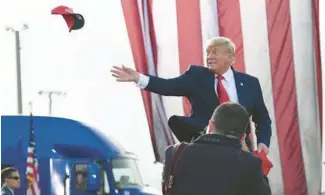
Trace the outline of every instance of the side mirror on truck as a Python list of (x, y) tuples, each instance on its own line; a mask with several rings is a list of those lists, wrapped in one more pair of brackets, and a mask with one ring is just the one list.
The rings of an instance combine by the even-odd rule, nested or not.
[(100, 188), (101, 181), (100, 183), (101, 176), (100, 173), (100, 168), (98, 164), (94, 163), (90, 163), (89, 165), (88, 163), (87, 173), (88, 171), (87, 178), (87, 191), (98, 191)]

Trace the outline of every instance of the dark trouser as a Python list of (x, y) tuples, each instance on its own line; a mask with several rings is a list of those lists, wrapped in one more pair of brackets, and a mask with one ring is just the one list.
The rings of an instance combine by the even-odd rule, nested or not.
[[(188, 142), (188, 143), (194, 140), (200, 136), (206, 133), (206, 129), (195, 126), (186, 122), (180, 118), (176, 116), (171, 116), (168, 122), (169, 127), (180, 142)], [(250, 128), (248, 128), (246, 132), (247, 135), (245, 141), (249, 150), (252, 152), (252, 145), (249, 136)]]
[(196, 127), (181, 120), (180, 118), (172, 116), (169, 120), (168, 123), (170, 128), (180, 142), (190, 142), (194, 139), (198, 138), (199, 136), (203, 134), (204, 129), (197, 127)]

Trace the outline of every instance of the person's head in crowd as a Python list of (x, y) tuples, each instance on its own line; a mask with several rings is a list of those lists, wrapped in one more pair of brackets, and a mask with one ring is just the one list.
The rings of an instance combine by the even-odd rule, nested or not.
[(16, 168), (12, 167), (7, 167), (1, 171), (1, 181), (2, 185), (4, 185), (9, 188), (14, 190), (20, 187), (20, 177), (19, 172)]
[(85, 190), (87, 186), (87, 169), (88, 165), (86, 164), (77, 164), (75, 168), (76, 180), (76, 188), (78, 189)]
[(249, 115), (244, 107), (239, 104), (230, 102), (226, 102), (218, 106), (215, 110), (210, 121), (209, 126), (210, 130), (209, 130), (211, 134), (220, 134), (231, 138), (244, 139), (246, 134), (245, 134), (247, 126), (249, 125)]

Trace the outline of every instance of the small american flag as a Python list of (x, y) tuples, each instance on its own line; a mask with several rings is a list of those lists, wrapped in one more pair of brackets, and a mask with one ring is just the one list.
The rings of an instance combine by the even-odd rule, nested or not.
[(35, 146), (36, 146), (35, 139), (34, 131), (33, 126), (33, 116), (31, 111), (30, 116), (30, 121), (29, 140), (28, 151), (27, 164), (26, 175), (28, 183), (27, 194), (28, 195), (40, 195), (39, 175), (38, 170), (38, 162), (37, 160)]

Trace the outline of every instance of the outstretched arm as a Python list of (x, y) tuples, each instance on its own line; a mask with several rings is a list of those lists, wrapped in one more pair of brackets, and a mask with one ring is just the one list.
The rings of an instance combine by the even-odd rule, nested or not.
[(169, 79), (166, 79), (154, 76), (149, 76), (149, 82), (145, 89), (152, 92), (162, 95), (169, 96), (188, 96), (190, 93), (191, 82), (190, 78), (191, 70), (187, 70), (187, 71), (178, 77)]
[(112, 72), (114, 77), (116, 77), (118, 82), (136, 82), (139, 87), (144, 89), (161, 95), (170, 96), (185, 96), (189, 95), (190, 91), (191, 82), (190, 75), (192, 71), (191, 67), (184, 73), (178, 77), (169, 79), (166, 79), (155, 76), (149, 75), (143, 75), (139, 73), (132, 69), (124, 67), (125, 66), (119, 67), (114, 66)]

